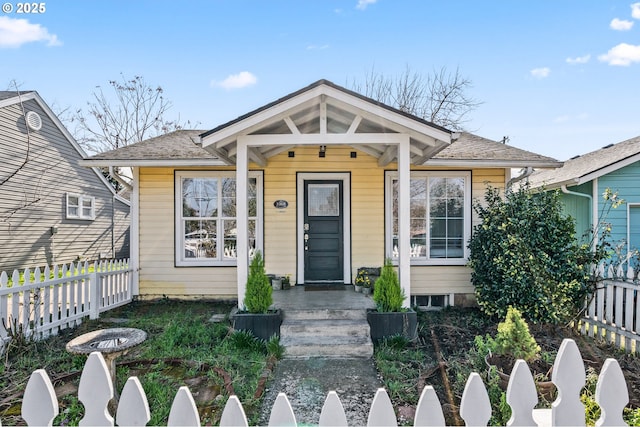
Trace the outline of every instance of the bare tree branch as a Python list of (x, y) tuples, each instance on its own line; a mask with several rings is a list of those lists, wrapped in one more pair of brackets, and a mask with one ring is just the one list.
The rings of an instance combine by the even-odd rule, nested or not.
[(29, 161), (31, 140), (30, 139), (30, 131), (29, 126), (26, 125), (26, 112), (22, 100), (21, 93), (18, 84), (15, 80), (10, 84), (15, 87), (15, 90), (18, 95), (22, 115), (25, 120), (26, 136), (26, 149), (25, 158), (21, 165), (17, 167), (14, 171), (0, 181), (0, 187), (7, 182), (16, 175), (26, 166)]
[(168, 120), (164, 117), (173, 104), (164, 98), (162, 87), (149, 85), (142, 76), (135, 76), (129, 80), (121, 73), (121, 80), (112, 80), (108, 82), (113, 91), (108, 97), (101, 86), (97, 86), (91, 101), (87, 102), (87, 110), (78, 109), (73, 116), (71, 122), (78, 122), (74, 133), (79, 143), (89, 151), (96, 153), (115, 149), (175, 130), (182, 129), (191, 122), (181, 123), (177, 120)]
[(365, 75), (364, 83), (354, 80), (350, 86), (353, 90), (373, 99), (451, 130), (463, 130), (465, 123), (469, 122), (468, 115), (482, 103), (469, 96), (467, 92), (472, 86), (471, 80), (462, 76), (457, 68), (454, 73), (450, 72), (444, 67), (426, 76), (417, 72), (412, 71), (407, 65), (402, 74), (392, 77), (381, 74), (373, 69)]

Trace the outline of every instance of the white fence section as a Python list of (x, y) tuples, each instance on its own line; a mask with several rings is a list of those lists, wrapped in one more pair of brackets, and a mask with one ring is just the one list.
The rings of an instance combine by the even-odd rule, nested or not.
[(628, 352), (636, 353), (640, 352), (640, 285), (637, 281), (637, 272), (629, 266), (625, 271), (620, 265), (616, 270), (612, 265), (607, 268), (601, 266), (598, 272), (598, 276), (604, 279), (599, 285), (587, 308), (584, 318), (580, 321), (580, 329), (583, 334), (603, 339)]
[[(535, 425), (539, 422), (546, 425), (562, 426), (571, 425), (585, 425), (585, 408), (580, 400), (580, 392), (585, 383), (585, 369), (577, 344), (573, 340), (565, 339), (560, 347), (552, 373), (552, 380), (558, 390), (558, 398), (552, 405), (552, 409), (535, 409), (538, 399), (533, 377), (525, 362), (521, 360), (517, 362), (510, 379), (507, 391), (507, 401), (512, 410), (512, 416), (507, 425)], [(94, 352), (89, 356), (81, 376), (78, 397), (85, 407), (85, 414), (79, 425), (109, 426), (118, 425), (146, 425), (150, 419), (150, 409), (145, 393), (136, 377), (129, 378), (122, 391), (114, 418), (108, 410), (109, 401), (114, 397), (114, 391), (107, 365), (99, 352)], [(622, 413), (629, 400), (627, 388), (621, 369), (615, 359), (607, 359), (602, 368), (596, 388), (595, 399), (602, 409), (602, 415), (595, 425), (624, 425)], [(41, 369), (32, 373), (23, 397), (22, 416), (29, 425), (51, 425), (58, 412), (58, 404), (54, 389), (46, 372)], [(473, 372), (468, 379), (461, 401), (460, 414), (467, 425), (484, 426), (490, 421), (491, 411), (488, 394), (480, 376)], [(181, 387), (175, 396), (168, 420), (168, 426), (200, 426), (200, 418), (190, 390), (186, 387)], [(446, 424), (439, 400), (433, 388), (428, 386), (423, 389), (415, 414), (414, 425), (419, 426)], [(397, 419), (390, 399), (384, 389), (378, 389), (371, 405), (368, 417), (368, 426), (397, 426)], [(348, 421), (338, 395), (332, 391), (327, 397), (317, 423), (321, 426), (348, 426)], [(295, 414), (285, 394), (280, 393), (271, 409), (269, 426), (297, 426)], [(241, 403), (234, 395), (228, 399), (221, 417), (220, 426), (248, 426), (247, 419)]]
[(21, 334), (38, 339), (57, 333), (61, 329), (75, 326), (85, 317), (98, 318), (99, 313), (130, 302), (132, 298), (131, 271), (129, 259), (97, 262), (90, 264), (88, 262), (43, 268), (27, 269), (23, 271), (23, 278), (18, 270), (14, 270), (10, 278), (4, 271), (0, 275), (0, 345), (14, 334)]

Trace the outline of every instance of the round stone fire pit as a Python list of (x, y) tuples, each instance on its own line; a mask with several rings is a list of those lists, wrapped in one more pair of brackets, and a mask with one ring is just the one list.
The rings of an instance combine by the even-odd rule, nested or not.
[(127, 353), (128, 350), (140, 344), (146, 339), (147, 335), (145, 331), (134, 328), (110, 328), (98, 330), (84, 334), (73, 339), (66, 344), (66, 350), (71, 353), (76, 354), (89, 354), (95, 351), (99, 351), (102, 354), (109, 369), (113, 385), (115, 390), (116, 358)]

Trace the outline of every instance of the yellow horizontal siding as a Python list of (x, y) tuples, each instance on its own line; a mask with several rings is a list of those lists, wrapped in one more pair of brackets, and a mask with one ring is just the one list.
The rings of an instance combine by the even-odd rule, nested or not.
[(175, 267), (174, 198), (174, 168), (140, 168), (140, 221), (139, 225), (140, 241), (140, 291), (141, 295), (170, 296), (186, 296), (207, 295), (211, 297), (237, 297), (236, 267)]
[(411, 292), (416, 295), (425, 294), (473, 293), (474, 289), (471, 283), (471, 269), (465, 266), (415, 266), (411, 268)]
[[(384, 260), (384, 171), (396, 168), (395, 164), (380, 168), (376, 159), (354, 148), (328, 146), (325, 158), (318, 158), (318, 147), (294, 147), (295, 157), (291, 158), (285, 152), (270, 158), (268, 166), (264, 171), (264, 253), (267, 272), (277, 274), (291, 274), (294, 284), (296, 279), (297, 197), (297, 172), (349, 172), (351, 177), (352, 253), (352, 276), (361, 266), (381, 266)], [(189, 168), (140, 168), (140, 291), (142, 295), (237, 297), (236, 267), (175, 267), (174, 242), (174, 171)], [(463, 266), (415, 266), (411, 268), (412, 294), (474, 293), (470, 281), (470, 270)], [(505, 181), (505, 170), (500, 168), (472, 170), (472, 198), (482, 200), (488, 184), (503, 189)], [(287, 200), (287, 209), (274, 208), (275, 200)], [(351, 151), (357, 152), (357, 158), (350, 158)], [(250, 170), (261, 169), (252, 163)], [(216, 170), (233, 170), (233, 168), (216, 168)], [(478, 222), (474, 212), (473, 223)], [(422, 167), (414, 169), (434, 170)]]

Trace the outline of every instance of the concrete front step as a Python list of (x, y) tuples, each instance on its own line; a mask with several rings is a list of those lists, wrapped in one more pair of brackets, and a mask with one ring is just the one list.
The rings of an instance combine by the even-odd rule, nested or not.
[(373, 346), (370, 337), (352, 337), (346, 340), (344, 337), (326, 336), (305, 336), (307, 337), (281, 338), (281, 343), (286, 349), (285, 358), (304, 358), (317, 357), (340, 358), (368, 358), (373, 356)]
[(287, 309), (283, 311), (283, 316), (285, 321), (290, 320), (329, 320), (333, 319), (338, 320), (366, 320), (366, 310), (360, 309)]
[(292, 337), (310, 336), (314, 337), (321, 336), (348, 337), (362, 337), (366, 338), (370, 337), (370, 328), (366, 321), (349, 319), (345, 320), (324, 320), (315, 319), (311, 320), (302, 320), (284, 321), (281, 326), (281, 336)]
[(285, 357), (294, 358), (316, 357), (345, 358), (363, 357), (367, 358), (373, 356), (373, 345), (370, 338), (370, 330), (366, 317), (366, 310), (348, 309), (317, 309), (313, 310), (284, 310), (284, 318), (281, 328), (281, 337), (280, 342), (286, 349)]

